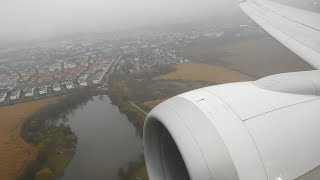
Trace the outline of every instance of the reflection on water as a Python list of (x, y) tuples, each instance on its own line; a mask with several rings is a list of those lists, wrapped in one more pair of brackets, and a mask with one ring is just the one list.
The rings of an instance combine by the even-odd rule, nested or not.
[(118, 171), (120, 167), (125, 167), (131, 161), (135, 161), (139, 159), (142, 153), (142, 139), (137, 135), (135, 127), (128, 121), (126, 116), (120, 113), (117, 106), (112, 105), (108, 96), (93, 97), (93, 101), (89, 101), (84, 107), (80, 108), (66, 118), (69, 120), (67, 122), (75, 133), (78, 138), (78, 143), (76, 153), (73, 159), (65, 170), (65, 175), (60, 179), (65, 180), (84, 180), (91, 179), (98, 180), (103, 179), (118, 180)]

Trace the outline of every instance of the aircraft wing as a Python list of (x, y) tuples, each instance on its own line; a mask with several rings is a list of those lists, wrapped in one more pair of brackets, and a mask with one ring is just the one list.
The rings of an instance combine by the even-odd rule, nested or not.
[(260, 26), (285, 46), (295, 53), (307, 62), (316, 68), (320, 70), (320, 14), (313, 12), (300, 9), (265, 0), (244, 0), (240, 5), (244, 12), (256, 22)]

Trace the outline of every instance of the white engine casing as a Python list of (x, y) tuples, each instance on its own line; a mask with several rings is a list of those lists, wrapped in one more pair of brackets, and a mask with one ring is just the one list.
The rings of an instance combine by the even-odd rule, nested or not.
[[(150, 180), (174, 180), (185, 179), (200, 180), (214, 179), (221, 180), (267, 180), (294, 179), (299, 177), (320, 165), (320, 99), (317, 93), (320, 86), (316, 87), (314, 92), (307, 83), (297, 83), (296, 87), (292, 84), (291, 89), (281, 92), (281, 81), (288, 83), (284, 77), (292, 78), (289, 73), (269, 77), (272, 81), (279, 80), (275, 89), (280, 91), (274, 91), (267, 78), (253, 82), (246, 82), (227, 84), (208, 87), (181, 94), (166, 101), (152, 110), (147, 117), (144, 128), (144, 139), (145, 157)], [(315, 81), (312, 76), (302, 75), (313, 73), (318, 75), (319, 71), (301, 72), (301, 76), (308, 77), (303, 80), (319, 86), (319, 81)], [(269, 83), (270, 87), (264, 88), (260, 86), (260, 82), (265, 85)], [(304, 91), (302, 86), (308, 86), (309, 90)], [(290, 73), (294, 76), (299, 77), (299, 73)], [(295, 92), (292, 89), (297, 88)]]

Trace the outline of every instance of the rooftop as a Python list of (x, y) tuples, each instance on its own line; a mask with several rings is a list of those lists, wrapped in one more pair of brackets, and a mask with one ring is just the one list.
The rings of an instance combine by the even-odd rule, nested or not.
[(19, 94), (20, 93), (20, 89), (13, 91), (11, 95), (11, 96), (15, 96)]
[(59, 82), (55, 82), (52, 86), (53, 88), (57, 88), (60, 87), (60, 83)]
[(95, 80), (97, 80), (101, 78), (101, 76), (105, 73), (101, 71), (101, 72), (96, 73), (93, 78)]
[(73, 85), (73, 82), (71, 81), (66, 81), (66, 85)]
[(25, 93), (32, 93), (34, 89), (35, 88), (28, 87), (25, 89)]
[(79, 83), (82, 83), (87, 81), (83, 79), (79, 79)]
[(85, 79), (87, 76), (87, 74), (83, 74), (78, 78), (81, 79)]
[(1, 90), (0, 91), (0, 97), (4, 96), (5, 95), (7, 91)]
[(47, 86), (41, 86), (39, 89), (40, 91), (43, 90), (47, 90)]

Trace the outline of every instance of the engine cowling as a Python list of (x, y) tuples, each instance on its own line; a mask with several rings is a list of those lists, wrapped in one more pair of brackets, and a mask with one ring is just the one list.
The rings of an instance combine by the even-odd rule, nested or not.
[(242, 179), (247, 180), (294, 179), (302, 176), (320, 165), (320, 144), (317, 140), (320, 136), (320, 115), (319, 111), (320, 105), (319, 97), (315, 95), (297, 94), (275, 91), (258, 86), (255, 81), (214, 86), (200, 89), (179, 95), (168, 100), (153, 109), (147, 117), (144, 128), (144, 139), (145, 157), (150, 180), (184, 180), (188, 179), (197, 180), (217, 179), (222, 180), (233, 180)]

